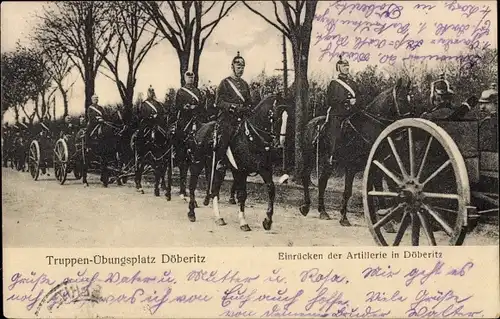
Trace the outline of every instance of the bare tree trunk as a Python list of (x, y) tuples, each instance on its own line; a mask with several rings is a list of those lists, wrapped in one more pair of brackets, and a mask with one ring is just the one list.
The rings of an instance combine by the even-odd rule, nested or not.
[(201, 53), (202, 51), (195, 46), (193, 60), (193, 71), (195, 76), (194, 79), (194, 84), (197, 88), (198, 87), (199, 81), (199, 69)]
[(180, 63), (180, 70), (181, 86), (184, 86), (185, 84), (184, 73), (188, 70), (189, 66), (190, 53), (189, 51), (187, 52), (178, 52), (179, 59)]
[(91, 104), (91, 99), (94, 94), (95, 88), (95, 73), (94, 75), (92, 71), (86, 71), (87, 75), (85, 79), (85, 107), (84, 105), (85, 112), (86, 117), (87, 115), (88, 108)]

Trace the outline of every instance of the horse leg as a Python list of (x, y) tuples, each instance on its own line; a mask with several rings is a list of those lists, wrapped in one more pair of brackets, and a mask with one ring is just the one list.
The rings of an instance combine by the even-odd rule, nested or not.
[(246, 185), (246, 173), (240, 172), (233, 172), (233, 176), (234, 180), (233, 185), (238, 185), (238, 195), (237, 197), (239, 205), (239, 211), (238, 216), (240, 224), (240, 229), (243, 231), (252, 231), (248, 224), (245, 217), (245, 204), (247, 196)]
[(231, 187), (229, 203), (233, 205), (236, 204), (235, 195), (237, 185), (236, 180), (237, 179), (233, 179), (232, 185)]
[(303, 187), (304, 203), (300, 207), (300, 211), (303, 216), (307, 216), (309, 212), (311, 202), (309, 190), (310, 177), (312, 169), (312, 165), (308, 165), (308, 163), (312, 163), (313, 159), (312, 153), (306, 151), (304, 154), (304, 162), (303, 166), (301, 170), (301, 179)]
[(154, 196), (159, 197), (160, 195), (160, 191), (159, 186), (161, 178), (161, 171), (162, 173), (161, 165), (159, 162), (159, 160), (155, 160), (153, 161), (154, 169)]
[(198, 163), (192, 163), (190, 166), (190, 171), (189, 194), (189, 203), (188, 205), (189, 209), (188, 213), (188, 217), (191, 222), (196, 222), (195, 209), (197, 207), (195, 197), (195, 189), (196, 191), (199, 175), (203, 167), (201, 162)]
[(187, 159), (184, 148), (182, 151), (182, 156), (180, 157), (178, 166), (179, 166), (180, 179), (179, 192), (179, 196), (183, 199), (185, 200), (186, 193), (186, 189), (187, 171), (189, 166), (188, 165)]
[(107, 166), (107, 162), (106, 160), (102, 160), (101, 165), (101, 182), (103, 183), (103, 187), (107, 188), (108, 187), (109, 179), (109, 172)]
[(345, 171), (345, 177), (343, 197), (341, 207), (341, 212), (340, 210), (341, 215), (340, 224), (343, 226), (351, 226), (351, 225), (346, 216), (348, 203), (352, 195), (352, 190), (354, 178), (356, 173), (355, 169), (351, 167), (346, 166)]
[(320, 177), (318, 183), (318, 211), (320, 214), (320, 219), (325, 220), (331, 220), (331, 218), (326, 211), (325, 205), (324, 200), (325, 202), (325, 193), (327, 185), (327, 183), (330, 177), (331, 173), (331, 167), (328, 163), (323, 168), (320, 174)]
[(84, 185), (84, 187), (88, 187), (89, 185), (87, 180), (88, 168), (88, 163), (85, 152), (84, 144), (82, 144), (82, 156), (81, 160), (82, 176), (82, 182)]
[(167, 159), (166, 170), (166, 177), (167, 181), (165, 189), (165, 196), (168, 202), (169, 201), (171, 200), (172, 174), (173, 167), (172, 162), (172, 154), (173, 148), (170, 149), (169, 155)]
[(142, 173), (144, 169), (145, 164), (144, 159), (136, 154), (136, 164), (135, 177), (136, 191), (142, 194), (144, 194), (144, 191), (141, 184), (142, 177)]
[(272, 178), (272, 171), (270, 170), (263, 170), (261, 173), (262, 178), (267, 188), (268, 192), (268, 207), (266, 213), (266, 217), (263, 222), (263, 228), (266, 230), (270, 230), (273, 222), (274, 207), (275, 195), (276, 194), (275, 189), (275, 185)]
[(219, 203), (219, 199), (220, 189), (225, 176), (225, 169), (221, 171), (215, 171), (214, 177), (212, 197), (213, 199), (213, 210), (215, 218), (215, 221), (218, 226), (222, 226), (226, 225), (226, 223), (222, 217), (220, 216)]
[(206, 190), (206, 195), (203, 204), (204, 206), (208, 206), (210, 202), (210, 195), (211, 169), (212, 171), (211, 162), (208, 160), (206, 160), (204, 164), (205, 168), (205, 178), (207, 183)]

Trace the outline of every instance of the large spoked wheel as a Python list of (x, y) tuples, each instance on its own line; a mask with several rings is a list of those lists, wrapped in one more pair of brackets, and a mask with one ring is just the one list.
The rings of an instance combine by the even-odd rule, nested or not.
[(428, 245), (461, 245), (465, 239), (467, 219), (467, 210), (470, 203), (470, 192), (468, 176), (465, 163), (459, 149), (449, 134), (436, 124), (427, 120), (414, 118), (400, 120), (387, 127), (379, 136), (372, 147), (364, 172), (363, 189), (363, 201), (365, 216), (370, 232), (379, 246), (398, 246), (407, 241), (413, 246), (420, 246), (420, 237), (425, 237)]
[(40, 147), (38, 141), (34, 140), (33, 140), (30, 145), (29, 150), (28, 167), (30, 174), (35, 181), (38, 180), (40, 173), (40, 157), (41, 159), (40, 151)]
[(67, 172), (68, 160), (68, 147), (66, 141), (63, 139), (57, 139), (54, 150), (54, 173), (58, 182), (63, 185), (66, 180), (68, 171)]

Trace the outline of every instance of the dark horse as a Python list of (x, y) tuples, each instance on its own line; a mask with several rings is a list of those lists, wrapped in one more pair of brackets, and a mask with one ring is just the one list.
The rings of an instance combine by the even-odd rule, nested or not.
[(77, 151), (83, 154), (77, 158), (81, 161), (80, 166), (82, 169), (82, 181), (85, 186), (88, 186), (87, 175), (91, 162), (97, 162), (100, 167), (100, 180), (105, 188), (109, 185), (110, 169), (108, 165), (119, 162), (117, 156), (121, 150), (120, 146), (123, 142), (123, 133), (126, 128), (126, 126), (107, 121), (104, 121), (95, 128), (95, 136), (87, 140), (83, 132), (79, 132), (79, 139), (82, 141), (80, 147), (76, 147)]
[[(351, 226), (346, 216), (348, 202), (352, 194), (353, 181), (356, 173), (363, 170), (366, 164), (371, 147), (373, 143), (379, 135), (388, 125), (397, 120), (411, 115), (413, 111), (411, 104), (411, 80), (404, 84), (401, 77), (394, 86), (387, 89), (378, 95), (371, 103), (355, 112), (345, 119), (342, 125), (341, 137), (336, 148), (334, 156), (336, 167), (344, 169), (345, 176), (343, 197), (340, 211), (341, 215), (340, 224), (344, 226)], [(318, 128), (325, 122), (326, 116), (320, 116), (313, 119), (307, 124), (304, 139), (304, 163), (315, 163), (319, 167), (318, 196), (318, 209), (321, 219), (331, 219), (326, 210), (324, 200), (326, 186), (333, 169), (332, 165), (328, 165), (326, 150), (332, 133), (327, 124), (324, 132), (318, 136)], [(304, 188), (304, 202), (299, 209), (304, 217), (308, 214), (311, 203), (309, 191), (309, 184), (311, 172), (314, 165), (304, 165), (301, 176), (302, 183)], [(332, 117), (330, 121), (336, 120)]]
[[(279, 117), (287, 107), (279, 104), (276, 96), (269, 96), (260, 102), (254, 109), (249, 117), (241, 121), (232, 138), (230, 144), (231, 156), (227, 156), (233, 167), (232, 171), (237, 193), (238, 202), (240, 206), (239, 215), (240, 229), (244, 231), (251, 230), (245, 219), (245, 202), (247, 197), (246, 180), (250, 174), (255, 173), (261, 176), (267, 187), (269, 197), (267, 215), (263, 222), (264, 230), (270, 230), (274, 211), (275, 187), (272, 177), (272, 156), (274, 147), (277, 142), (275, 134)], [(219, 206), (219, 191), (225, 176), (225, 172), (213, 171), (214, 130), (216, 125), (215, 120), (202, 125), (195, 135), (193, 141), (193, 158), (190, 166), (189, 201), (188, 219), (193, 222), (196, 220), (195, 213), (196, 202), (195, 195), (199, 174), (205, 168), (206, 175), (210, 175), (206, 196), (204, 204), (208, 205), (210, 196), (213, 200), (213, 208), (217, 225), (222, 226), (227, 224), (220, 215)]]
[(154, 196), (160, 196), (160, 182), (166, 198), (170, 201), (170, 187), (165, 186), (165, 175), (170, 159), (172, 148), (173, 133), (169, 128), (169, 116), (156, 122), (150, 122), (145, 125), (134, 134), (134, 141), (132, 141), (132, 146), (135, 156), (135, 179), (136, 189), (144, 195), (141, 182), (146, 162), (150, 163), (154, 171), (154, 176), (155, 180), (154, 187)]

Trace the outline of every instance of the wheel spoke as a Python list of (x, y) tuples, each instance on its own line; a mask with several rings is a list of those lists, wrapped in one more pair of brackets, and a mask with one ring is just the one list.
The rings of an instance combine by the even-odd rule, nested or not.
[(411, 227), (412, 225), (411, 232), (411, 238), (412, 246), (419, 246), (420, 232), (420, 222), (418, 218), (413, 214), (411, 216)]
[(374, 160), (373, 163), (377, 166), (389, 177), (397, 184), (401, 186), (402, 182), (397, 176), (386, 168), (383, 164), (376, 160)]
[(444, 163), (432, 174), (422, 183), (422, 187), (423, 187), (430, 181), (435, 177), (448, 166), (451, 164), (451, 159), (449, 159)]
[(412, 129), (410, 128), (408, 128), (408, 132), (409, 152), (409, 156), (410, 172), (410, 176), (413, 178), (415, 175), (415, 167), (414, 148), (413, 138)]
[(368, 195), (373, 196), (390, 197), (398, 197), (399, 195), (399, 194), (394, 192), (376, 191), (370, 191), (369, 190)]
[(433, 232), (430, 226), (426, 216), (421, 212), (417, 212), (417, 214), (425, 234), (430, 244), (430, 245), (435, 246), (437, 245), (434, 236)]
[(378, 229), (384, 225), (391, 220), (391, 219), (395, 213), (405, 206), (405, 204), (403, 203), (401, 203), (395, 207), (391, 208), (391, 210), (382, 218), (375, 224), (373, 225), (374, 229)]
[(408, 175), (405, 169), (402, 161), (397, 151), (393, 141), (391, 137), (387, 137), (388, 142), (391, 148), (393, 154), (396, 160), (401, 172), (403, 177), (408, 179)]
[(406, 230), (410, 222), (409, 217), (410, 219), (408, 212), (405, 212), (403, 216), (403, 218), (397, 233), (394, 241), (393, 246), (397, 246), (399, 245)]
[(455, 194), (440, 193), (422, 192), (422, 194), (426, 197), (430, 198), (447, 199), (459, 199), (459, 195)]
[(422, 207), (439, 223), (443, 229), (447, 234), (447, 235), (451, 237), (453, 233), (453, 229), (443, 220), (439, 214), (440, 213), (435, 212), (432, 208), (425, 204), (423, 204)]
[(448, 213), (451, 213), (456, 215), (459, 213), (455, 210), (454, 210), (438, 206), (433, 205), (432, 207), (435, 209)]
[(431, 143), (432, 145), (433, 138), (434, 137), (430, 136), (424, 154), (420, 165), (419, 170), (416, 177), (417, 181), (421, 180), (420, 179), (420, 177), (424, 167), (425, 167), (426, 160), (430, 149)]

